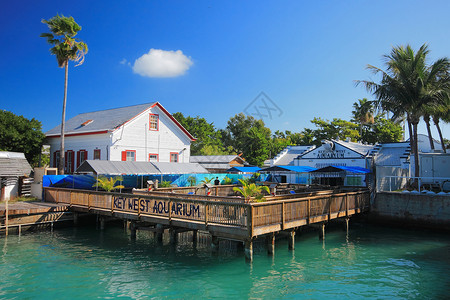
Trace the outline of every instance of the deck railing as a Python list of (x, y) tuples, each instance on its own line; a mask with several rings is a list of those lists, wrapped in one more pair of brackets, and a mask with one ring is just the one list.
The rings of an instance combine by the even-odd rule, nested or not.
[(213, 201), (196, 196), (165, 194), (167, 195), (142, 195), (104, 192), (56, 188), (45, 188), (45, 200), (49, 202), (65, 203), (75, 208), (78, 207), (94, 211), (120, 215), (132, 215), (138, 218), (151, 217), (157, 220), (163, 219), (170, 222), (176, 220), (180, 223), (190, 228), (188, 223), (195, 223), (204, 226), (215, 225), (238, 228), (241, 232), (244, 231), (250, 237), (309, 224), (347, 216), (364, 211), (369, 207), (369, 191), (363, 191), (327, 194), (312, 196), (300, 196), (296, 199), (294, 194), (290, 199), (273, 200), (259, 203), (238, 203), (227, 201), (221, 201), (215, 197)]

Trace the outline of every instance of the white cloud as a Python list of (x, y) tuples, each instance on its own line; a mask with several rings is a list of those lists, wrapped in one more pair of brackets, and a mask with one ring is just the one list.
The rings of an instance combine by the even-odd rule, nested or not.
[(173, 51), (167, 51), (159, 49), (150, 49), (149, 52), (136, 59), (132, 68), (134, 73), (136, 73), (142, 76), (153, 77), (175, 77), (183, 75), (191, 67), (193, 63), (189, 57), (185, 56), (181, 50)]
[(125, 65), (130, 65), (130, 64), (125, 58), (121, 60), (120, 63), (120, 64)]

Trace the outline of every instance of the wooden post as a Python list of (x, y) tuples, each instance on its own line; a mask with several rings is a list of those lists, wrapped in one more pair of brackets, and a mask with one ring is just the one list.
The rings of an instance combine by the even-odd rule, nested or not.
[(204, 207), (205, 207), (205, 225), (207, 228), (208, 224), (208, 203), (206, 203)]
[(246, 261), (251, 262), (253, 261), (253, 241), (250, 239), (249, 239), (245, 241), (245, 257)]
[(249, 205), (247, 207), (247, 227), (248, 233), (251, 239), (253, 236), (253, 206)]
[(100, 230), (104, 230), (105, 229), (105, 225), (106, 221), (104, 217), (100, 217)]
[(130, 227), (131, 231), (131, 238), (134, 239), (136, 238), (137, 230), (136, 226), (136, 222), (135, 221), (131, 221)]
[(286, 203), (282, 202), (282, 211), (281, 209), (282, 213), (281, 219), (282, 221), (282, 225), (281, 227), (283, 231), (285, 227), (285, 204)]
[(310, 204), (310, 198), (308, 198), (307, 201), (308, 201), (307, 204), (307, 215), (308, 219), (307, 220), (307, 224), (310, 224), (310, 207), (311, 209)]
[(8, 236), (8, 231), (9, 231), (8, 227), (9, 223), (9, 211), (8, 206), (9, 198), (6, 198), (5, 207), (5, 235)]
[(322, 240), (325, 238), (325, 223), (321, 223), (319, 226), (319, 239)]
[(345, 205), (346, 213), (346, 217), (348, 217), (348, 194), (346, 194), (345, 197)]
[(274, 255), (275, 249), (275, 233), (272, 233), (266, 237), (267, 246), (268, 250), (268, 254), (270, 255)]
[(177, 239), (177, 233), (175, 229), (174, 228), (170, 228), (169, 232), (170, 234), (170, 243), (174, 245), (175, 243), (176, 245)]
[(349, 227), (349, 218), (347, 217), (345, 218), (344, 229), (348, 235)]
[(197, 242), (198, 230), (193, 230), (192, 235), (193, 233), (193, 243), (195, 247), (197, 244)]
[(218, 252), (219, 248), (219, 239), (218, 237), (213, 235), (211, 239), (211, 247), (213, 252)]
[(79, 217), (78, 213), (74, 212), (73, 215), (73, 222), (74, 226), (77, 226), (79, 223)]
[(295, 250), (295, 230), (293, 230), (289, 232), (289, 236), (288, 245), (289, 250)]
[(157, 240), (158, 242), (162, 242), (163, 240), (163, 235), (164, 229), (162, 224), (158, 224), (156, 225), (157, 233)]

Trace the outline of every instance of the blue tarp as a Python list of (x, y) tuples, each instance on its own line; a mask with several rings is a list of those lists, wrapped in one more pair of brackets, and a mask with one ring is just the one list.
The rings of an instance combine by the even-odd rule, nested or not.
[(371, 172), (370, 170), (365, 168), (353, 166), (337, 166), (332, 165), (311, 172), (317, 173), (321, 173), (338, 172), (345, 171), (350, 173), (361, 174), (366, 174)]
[(229, 169), (225, 172), (246, 172), (244, 173), (250, 172), (252, 173), (257, 172), (261, 170), (261, 168), (257, 167), (233, 167)]
[(271, 166), (273, 167), (266, 168), (261, 170), (261, 172), (290, 172), (305, 173), (317, 170), (316, 168), (307, 166)]

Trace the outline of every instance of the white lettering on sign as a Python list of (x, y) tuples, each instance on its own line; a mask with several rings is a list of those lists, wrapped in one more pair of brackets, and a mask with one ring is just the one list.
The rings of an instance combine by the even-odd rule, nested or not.
[(340, 158), (344, 158), (345, 154), (345, 150), (337, 150), (333, 151), (319, 150), (317, 156), (317, 158), (326, 159)]

